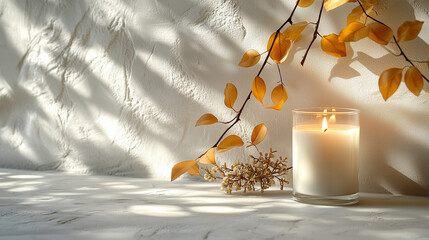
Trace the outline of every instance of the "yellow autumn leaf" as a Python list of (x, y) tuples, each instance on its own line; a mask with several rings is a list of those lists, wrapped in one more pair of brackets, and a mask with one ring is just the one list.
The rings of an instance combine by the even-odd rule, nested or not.
[(215, 157), (215, 148), (213, 148), (209, 149), (200, 159), (199, 162), (205, 164), (216, 164)]
[(187, 171), (191, 176), (200, 175), (199, 170), (199, 166), (200, 165), (196, 164), (194, 165)]
[[(281, 63), (285, 61), (289, 53), (291, 46), (292, 42), (291, 40), (286, 38), (284, 34), (279, 32), (275, 41), (272, 49), (270, 55), (271, 59), (276, 63)], [(274, 39), (276, 35), (275, 31), (271, 36), (268, 42), (267, 46), (267, 50), (269, 51), (273, 43)]]
[(221, 141), (217, 147), (217, 152), (219, 153), (227, 151), (235, 147), (238, 147), (243, 145), (244, 144), (242, 140), (239, 136), (235, 135), (230, 135)]
[(218, 122), (218, 119), (213, 115), (209, 113), (202, 115), (197, 121), (195, 125), (196, 126), (204, 125), (208, 125), (213, 124)]
[[(357, 6), (351, 11), (347, 17), (347, 22), (348, 26), (351, 22), (355, 22), (368, 23), (372, 21), (372, 19), (367, 17), (363, 11), (361, 7), (362, 6)], [(365, 10), (366, 13), (372, 17), (374, 17), (377, 15), (376, 14), (373, 9), (373, 5), (369, 5), (365, 4), (363, 6)]]
[(379, 79), (379, 88), (380, 92), (382, 95), (384, 100), (387, 101), (387, 99), (395, 93), (399, 86), (402, 78), (402, 69), (400, 68), (391, 68), (389, 69), (384, 71), (381, 75)]
[(266, 135), (267, 131), (267, 129), (264, 123), (260, 123), (262, 124), (257, 125), (253, 130), (251, 137), (251, 144), (246, 147), (248, 147), (259, 144), (259, 143), (263, 141)]
[(368, 36), (369, 28), (362, 23), (358, 22), (352, 22), (346, 26), (340, 33), (338, 40), (340, 42), (354, 42), (364, 38)]
[(303, 8), (311, 6), (313, 4), (314, 0), (300, 0), (300, 3), (299, 1), (298, 6), (303, 7)]
[(414, 39), (417, 37), (421, 30), (424, 22), (419, 21), (415, 20), (416, 21), (407, 21), (402, 24), (398, 29), (397, 34), (397, 41), (400, 42), (409, 41)]
[(289, 39), (293, 41), (294, 43), (297, 40), (301, 33), (309, 24), (308, 22), (304, 21), (303, 22), (299, 22), (291, 25), (283, 31), (283, 33), (287, 39)]
[(379, 23), (378, 22), (374, 22), (368, 25), (369, 29), (368, 37), (379, 44), (386, 45), (392, 40), (393, 36), (393, 32), (390, 27), (387, 26)]
[(324, 4), (324, 7), (326, 11), (329, 11), (341, 6), (346, 3), (350, 2), (354, 2), (357, 0), (326, 0)]
[(263, 104), (263, 99), (265, 95), (266, 90), (266, 86), (264, 81), (261, 77), (257, 76), (256, 76), (252, 84), (252, 92), (255, 98)]
[(224, 102), (224, 104), (229, 108), (233, 108), (233, 106), (237, 98), (238, 94), (237, 89), (234, 84), (230, 83), (227, 83), (224, 92), (225, 97)]
[(256, 50), (252, 49), (250, 50), (249, 50), (245, 53), (244, 54), (241, 60), (238, 65), (242, 67), (250, 67), (256, 65), (259, 61), (261, 56)]
[(422, 75), (421, 74), (419, 70), (415, 66), (411, 66), (406, 72), (404, 77), (404, 81), (407, 87), (414, 95), (419, 96), (421, 91), (423, 88), (423, 84), (424, 84)]
[(195, 174), (196, 166), (199, 170), (197, 162), (193, 160), (187, 160), (189, 161), (185, 161), (177, 163), (172, 169), (171, 176), (171, 181), (173, 181), (179, 177), (180, 176), (189, 171), (190, 174), (193, 175), (197, 175)]
[(346, 56), (346, 47), (344, 42), (339, 42), (338, 39), (338, 35), (334, 34), (329, 34), (331, 35), (326, 35), (322, 37), (321, 42), (321, 47), (324, 52), (330, 55), (337, 57), (342, 57)]
[(266, 107), (267, 108), (278, 110), (281, 110), (282, 106), (286, 101), (288, 98), (287, 92), (285, 88), (282, 84), (279, 84), (278, 86), (274, 88), (271, 94), (271, 98), (274, 105)]

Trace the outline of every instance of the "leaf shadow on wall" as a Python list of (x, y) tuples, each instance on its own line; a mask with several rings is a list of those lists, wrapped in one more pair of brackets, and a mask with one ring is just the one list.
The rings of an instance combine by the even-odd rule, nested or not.
[[(0, 166), (14, 168), (27, 168), (41, 170), (61, 170), (100, 174), (139, 176), (149, 176), (149, 172), (144, 164), (136, 160), (136, 156), (130, 153), (130, 147), (120, 143), (123, 132), (118, 130), (123, 124), (121, 113), (127, 94), (126, 88), (132, 55), (126, 55), (128, 49), (124, 49), (123, 54), (115, 49), (125, 45), (115, 45), (115, 41), (127, 42), (127, 36), (106, 26), (93, 20), (98, 16), (90, 8), (81, 2), (75, 4), (28, 2), (26, 3), (9, 3), (15, 5), (24, 19), (36, 30), (28, 32), (30, 42), (27, 50), (17, 65), (18, 76), (6, 79), (11, 87), (10, 97), (1, 102), (0, 110), (4, 123), (0, 145), (2, 152)], [(100, 69), (111, 66), (115, 67), (115, 63), (122, 66), (124, 75), (110, 74), (112, 82), (106, 81), (106, 77)], [(107, 50), (99, 52), (95, 57), (90, 51), (101, 47)], [(66, 17), (61, 11), (79, 12), (75, 15)], [(14, 43), (8, 42), (8, 46), (14, 46)], [(115, 89), (115, 83), (121, 87)], [(50, 20), (53, 14), (55, 20)]]

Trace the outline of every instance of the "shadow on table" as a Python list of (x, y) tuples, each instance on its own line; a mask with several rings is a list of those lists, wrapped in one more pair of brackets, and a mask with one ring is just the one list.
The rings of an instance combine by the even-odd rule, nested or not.
[(365, 196), (361, 196), (358, 203), (352, 206), (353, 207), (402, 207), (400, 206), (407, 207), (411, 206), (422, 207), (429, 207), (429, 201), (427, 201), (427, 198), (421, 197), (400, 196), (378, 197)]
[(284, 190), (273, 190), (265, 191), (262, 193), (259, 191), (245, 192), (234, 192), (230, 194), (233, 196), (249, 196), (268, 197), (287, 197), (291, 198), (292, 196), (292, 190), (288, 189)]

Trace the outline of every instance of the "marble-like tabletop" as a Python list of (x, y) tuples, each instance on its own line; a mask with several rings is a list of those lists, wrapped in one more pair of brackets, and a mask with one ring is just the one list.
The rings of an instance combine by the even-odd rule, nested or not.
[(108, 176), (78, 175), (56, 172), (47, 172), (0, 169), (0, 239), (148, 239), (330, 239), (429, 239), (429, 197), (401, 196), (361, 193), (360, 201), (357, 205), (343, 207), (312, 205), (299, 203), (292, 200), (291, 190), (271, 190), (264, 193), (240, 194), (227, 195), (219, 190), (219, 183), (196, 182), (183, 180), (169, 181)]

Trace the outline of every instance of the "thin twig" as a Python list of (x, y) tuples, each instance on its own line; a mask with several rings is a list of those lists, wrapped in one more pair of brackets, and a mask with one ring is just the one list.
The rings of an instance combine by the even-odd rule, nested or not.
[(277, 65), (278, 72), (280, 77), (280, 82), (283, 86), (284, 85), (282, 75), (280, 69), (279, 64), (275, 64)]
[[(283, 27), (288, 23), (293, 24), (292, 18), (297, 8), (300, 1), (301, 0), (298, 0), (295, 5), (290, 15), (286, 21), (276, 30), (276, 34), (271, 45), (269, 51), (268, 49), (267, 55), (257, 75), (258, 77), (261, 74), (268, 61), (269, 57), (274, 45), (275, 41)], [(231, 124), (222, 134), (216, 142), (212, 147), (213, 148), (217, 147), (220, 142), (226, 134), (236, 123), (240, 121), (240, 117), (244, 108), (246, 105), (252, 94), (252, 91), (250, 91), (237, 114), (231, 121), (225, 123), (231, 123)], [(208, 152), (208, 150), (207, 150), (194, 160), (198, 161), (202, 156)], [(261, 55), (264, 53), (260, 54)]]
[[(292, 24), (293, 23), (292, 18), (297, 8), (300, 1), (301, 0), (298, 0), (295, 5), (288, 19), (276, 30), (276, 34), (272, 43), (269, 50), (268, 49), (267, 55), (259, 71), (258, 72), (257, 76), (260, 76), (270, 56), (270, 54), (273, 48), (275, 41), (283, 27), (288, 23)], [(250, 91), (247, 97), (243, 103), (235, 118), (235, 119), (232, 123), (222, 134), (217, 141), (212, 147), (212, 148), (217, 147), (220, 142), (226, 134), (236, 123), (240, 121), (240, 117), (242, 113), (244, 108), (246, 105), (252, 94), (252, 91)], [(203, 156), (206, 153), (203, 153), (199, 158)]]
[(315, 29), (313, 35), (313, 37), (305, 53), (301, 62), (302, 67), (303, 66), (308, 54), (311, 47), (318, 35), (318, 30), (320, 23), (322, 12), (325, 0), (323, 0), (321, 6), (319, 13), (318, 20), (317, 20)]

